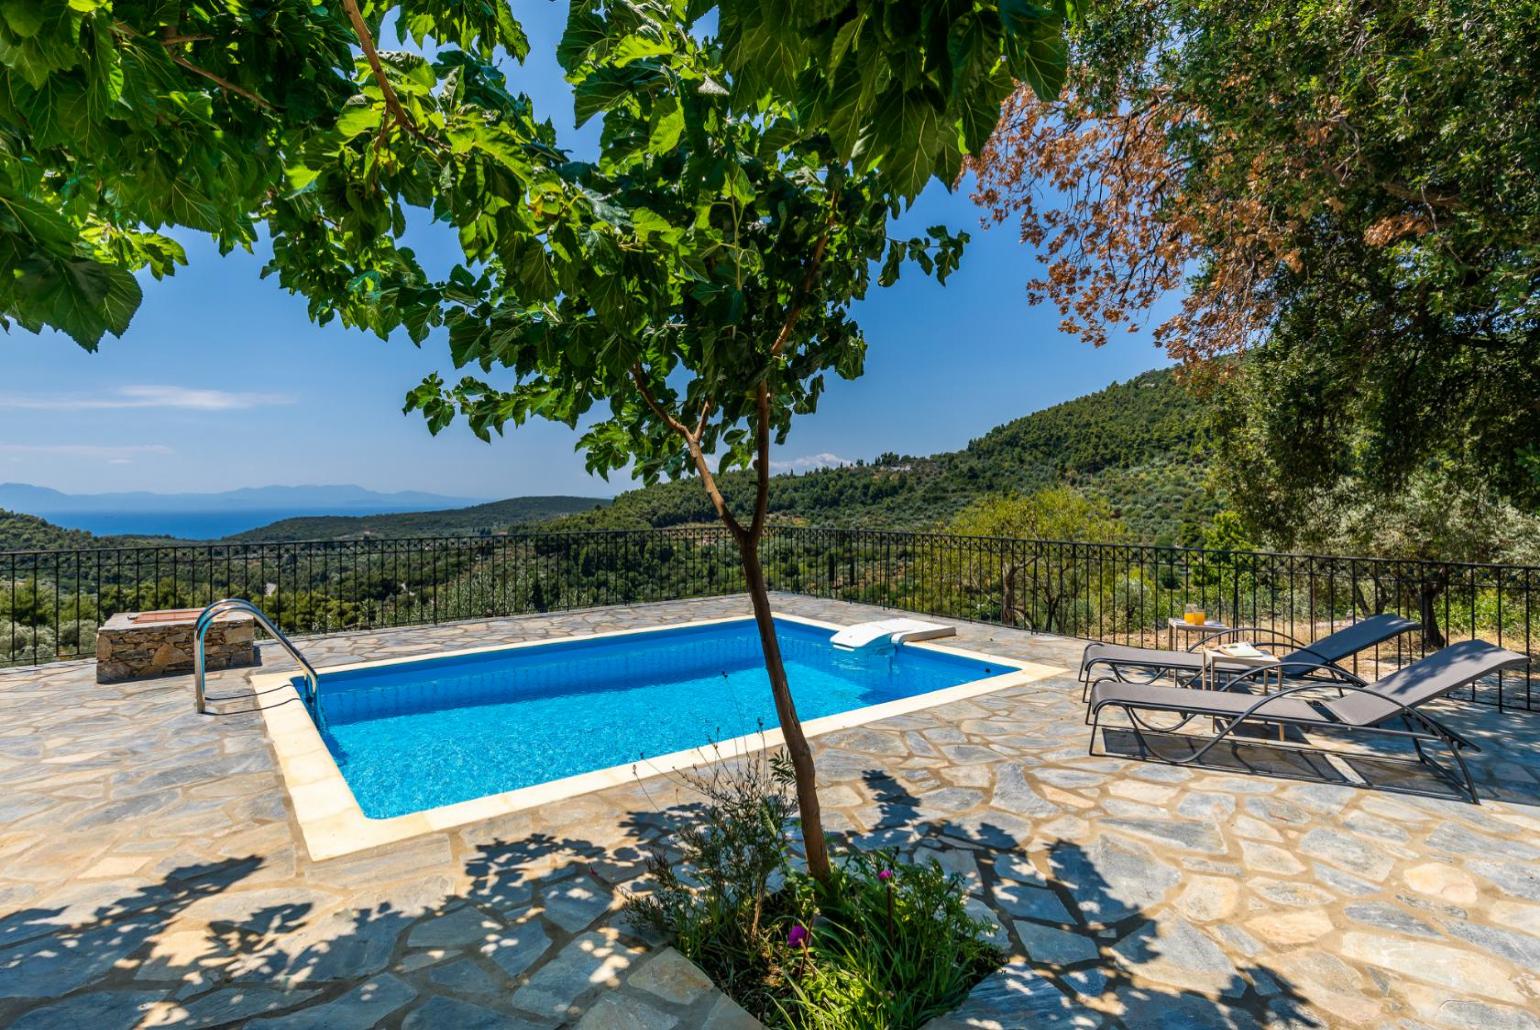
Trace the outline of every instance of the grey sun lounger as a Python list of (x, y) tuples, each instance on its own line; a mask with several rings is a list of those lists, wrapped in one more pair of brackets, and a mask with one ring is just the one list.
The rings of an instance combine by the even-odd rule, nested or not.
[[(1107, 707), (1121, 709), (1129, 719), (1141, 753), (1176, 765), (1197, 761), (1245, 722), (1316, 731), (1337, 731), (1411, 739), (1418, 762), (1425, 762), (1446, 776), (1479, 803), (1462, 751), (1480, 749), (1420, 709), (1423, 705), (1490, 674), (1527, 664), (1527, 656), (1478, 639), (1451, 645), (1395, 671), (1377, 681), (1317, 680), (1259, 696), (1239, 690), (1203, 690), (1100, 678), (1091, 689), (1088, 719), (1092, 726), (1091, 754), (1095, 755), (1100, 716)], [(1202, 745), (1185, 757), (1164, 756), (1150, 746), (1145, 733), (1173, 733), (1195, 718), (1213, 717), (1216, 731), (1210, 738), (1192, 737)], [(1459, 767), (1459, 778), (1426, 756), (1423, 745), (1436, 742), (1448, 747)], [(1167, 713), (1182, 717), (1174, 727), (1155, 727), (1143, 720), (1150, 713)], [(1235, 678), (1246, 681), (1267, 670), (1254, 669)], [(1338, 692), (1332, 697), (1309, 697), (1310, 692)], [(1323, 750), (1314, 746), (1294, 750)]]
[[(1346, 626), (1308, 645), (1273, 629), (1246, 627), (1223, 631), (1194, 644), (1192, 649), (1179, 651), (1162, 650), (1096, 642), (1086, 645), (1078, 677), (1088, 687), (1096, 669), (1103, 669), (1115, 679), (1125, 679), (1124, 673), (1131, 670), (1140, 672), (1153, 679), (1167, 674), (1182, 683), (1197, 678), (1203, 669), (1200, 648), (1223, 640), (1249, 637), (1263, 644), (1286, 643), (1295, 649), (1280, 657), (1290, 675), (1336, 679), (1342, 673), (1349, 679), (1357, 679), (1337, 664), (1345, 659), (1404, 633), (1419, 629), (1420, 623), (1398, 615), (1385, 613), (1374, 615)], [(1221, 661), (1216, 667), (1227, 674), (1245, 671), (1243, 666), (1226, 667)], [(1082, 700), (1086, 700), (1088, 691), (1084, 690)]]

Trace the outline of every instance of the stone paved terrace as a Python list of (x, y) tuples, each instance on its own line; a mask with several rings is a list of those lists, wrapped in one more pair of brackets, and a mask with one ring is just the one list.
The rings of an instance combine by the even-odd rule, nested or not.
[[(1435, 776), (1405, 773), (1371, 757), (1293, 767), (1248, 744), (1188, 769), (1087, 755), (1079, 686), (1066, 675), (815, 739), (829, 827), (938, 859), (971, 882), (976, 910), (992, 916), (1012, 961), (939, 1026), (1259, 1026), (1540, 1027), (1540, 718), (1450, 701), (1440, 714), (1487, 748), (1473, 760), (1485, 803), (1464, 804)], [(331, 1027), (733, 1027), (753, 1025), (676, 954), (630, 935), (619, 911), (619, 890), (640, 875), (641, 850), (692, 797), (672, 778), (658, 778), (316, 864), (305, 855), (260, 717), (247, 701), (227, 702), (220, 717), (194, 716), (188, 679), (98, 687), (87, 662), (0, 673), (0, 1026), (113, 1028), (137, 1025)], [(744, 600), (732, 598), (324, 638), (304, 644), (319, 665), (747, 612)], [(1071, 668), (1079, 644), (992, 627), (961, 625), (963, 646)], [(846, 623), (873, 617), (876, 609), (779, 596), (781, 610)], [(249, 669), (217, 675), (211, 694), (239, 694)], [(1439, 795), (1427, 797), (1348, 785), (1358, 779)]]

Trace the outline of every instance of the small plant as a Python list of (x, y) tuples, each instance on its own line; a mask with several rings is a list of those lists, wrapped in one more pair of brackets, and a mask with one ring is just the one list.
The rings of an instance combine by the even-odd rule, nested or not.
[(778, 999), (778, 1014), (785, 1025), (802, 1028), (915, 1028), (958, 1005), (973, 985), (1000, 965), (1004, 957), (985, 938), (989, 925), (968, 915), (961, 879), (948, 874), (933, 860), (925, 864), (900, 863), (890, 852), (847, 851), (828, 885), (812, 885), (818, 914), (810, 940), (805, 974), (791, 980), (791, 997)]
[(797, 914), (784, 906), (795, 898), (772, 890), (772, 884), (785, 878), (790, 852), (789, 825), (796, 809), (789, 793), (795, 777), (784, 754), (759, 752), (730, 763), (717, 763), (704, 775), (686, 773), (682, 778), (704, 798), (699, 818), (679, 831), (676, 838), (682, 860), (677, 868), (663, 851), (654, 851), (647, 865), (657, 885), (650, 893), (630, 896), (627, 905), (634, 923), (662, 935), (705, 970), (721, 988), (751, 1008), (761, 985), (779, 980), (776, 951), (767, 937), (766, 926)]
[(1003, 957), (984, 937), (989, 925), (968, 915), (961, 879), (947, 874), (933, 861), (925, 865), (900, 863), (892, 852), (846, 851), (825, 884), (792, 867), (792, 774), (783, 754), (716, 766), (707, 776), (688, 778), (705, 799), (698, 819), (678, 834), (679, 862), (656, 852), (649, 864), (657, 887), (627, 900), (632, 920), (668, 939), (746, 1009), (771, 1026), (802, 1028), (915, 1028), (960, 1003), (970, 988), (1000, 964)]

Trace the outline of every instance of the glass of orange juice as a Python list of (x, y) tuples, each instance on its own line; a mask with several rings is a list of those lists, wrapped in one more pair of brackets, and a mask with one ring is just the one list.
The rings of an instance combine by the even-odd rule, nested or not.
[(1183, 616), (1184, 621), (1190, 625), (1196, 625), (1197, 606), (1190, 603), (1185, 606)]

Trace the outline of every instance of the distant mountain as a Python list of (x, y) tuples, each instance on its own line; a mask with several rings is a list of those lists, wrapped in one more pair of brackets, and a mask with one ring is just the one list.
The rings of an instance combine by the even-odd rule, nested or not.
[(358, 516), (317, 516), (286, 519), (229, 537), (231, 542), (260, 542), (306, 540), (338, 540), (370, 537), (393, 538), (420, 536), (458, 535), (495, 533), (561, 516), (598, 509), (610, 503), (607, 499), (571, 496), (535, 496), (515, 498), (468, 507), (445, 510)]
[[(1209, 454), (1206, 401), (1184, 389), (1170, 369), (1161, 369), (1019, 418), (990, 431), (961, 450), (922, 457), (886, 454), (868, 463), (774, 477), (771, 484), (770, 509), (778, 519), (822, 526), (916, 529), (935, 528), (977, 497), (989, 493), (1029, 492), (1056, 483), (1068, 483), (1106, 500), (1140, 540), (1163, 543), (1191, 541), (1221, 504), (1206, 488)], [(563, 519), (552, 528), (661, 526), (716, 522), (714, 510), (694, 477), (622, 493), (604, 510)], [(752, 504), (753, 480), (748, 473), (732, 473), (719, 480), (730, 503), (740, 512)]]

